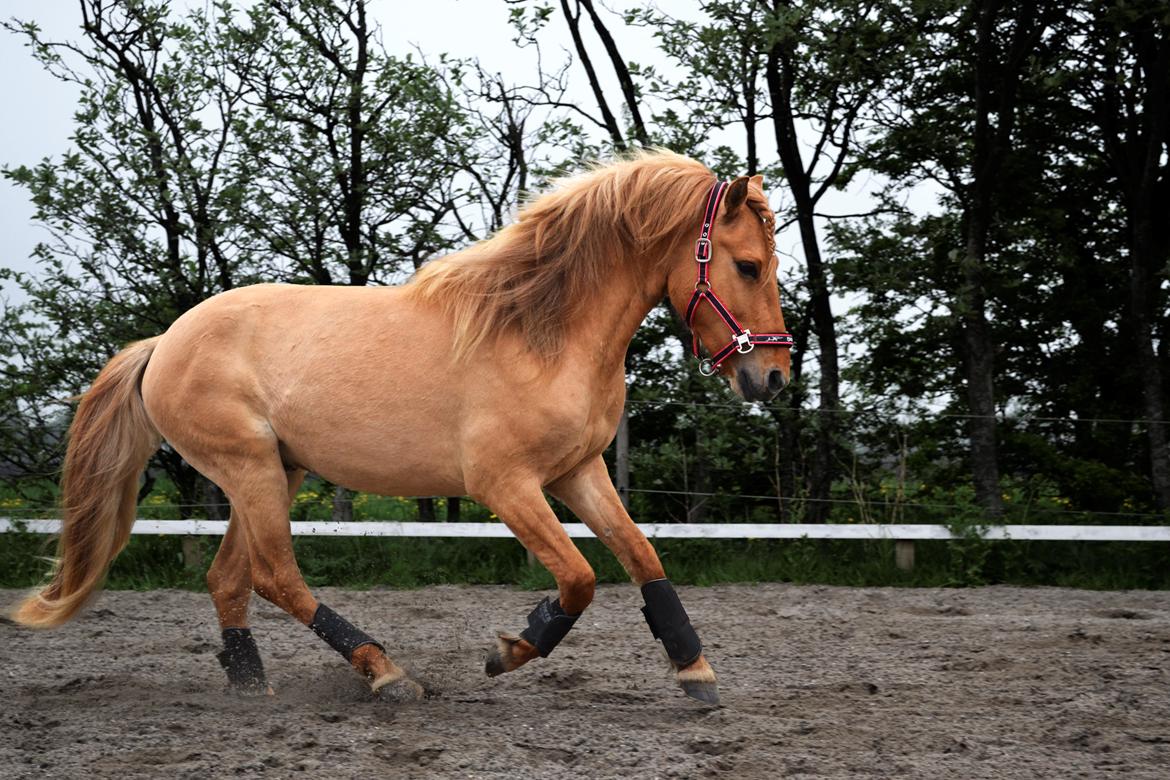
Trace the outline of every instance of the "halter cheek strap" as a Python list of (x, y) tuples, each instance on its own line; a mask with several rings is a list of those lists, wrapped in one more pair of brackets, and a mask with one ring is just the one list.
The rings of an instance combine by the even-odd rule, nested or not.
[(699, 371), (706, 377), (716, 373), (720, 365), (734, 353), (747, 354), (757, 345), (791, 348), (794, 342), (789, 333), (773, 333), (753, 334), (750, 330), (743, 328), (714, 291), (710, 279), (710, 263), (712, 251), (711, 235), (719, 206), (729, 186), (727, 182), (719, 181), (712, 186), (708, 196), (701, 233), (695, 245), (695, 256), (698, 267), (698, 275), (694, 292), (687, 307), (685, 319), (692, 332), (692, 349), (695, 356), (700, 357), (700, 340), (693, 324), (700, 304), (706, 300), (731, 331), (731, 340), (708, 358), (701, 360)]

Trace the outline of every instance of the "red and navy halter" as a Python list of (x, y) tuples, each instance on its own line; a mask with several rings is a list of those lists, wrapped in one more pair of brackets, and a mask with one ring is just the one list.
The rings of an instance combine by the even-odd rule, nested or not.
[(692, 332), (693, 354), (700, 357), (700, 340), (694, 325), (694, 321), (700, 302), (706, 300), (729, 328), (732, 335), (731, 340), (709, 358), (701, 360), (699, 370), (706, 377), (716, 373), (719, 366), (735, 352), (746, 354), (758, 345), (792, 348), (794, 341), (790, 333), (774, 333), (754, 334), (742, 327), (713, 290), (710, 278), (710, 264), (712, 249), (711, 236), (717, 211), (729, 184), (719, 180), (712, 187), (708, 196), (701, 234), (695, 245), (695, 256), (698, 267), (698, 277), (692, 297), (687, 307), (685, 319)]

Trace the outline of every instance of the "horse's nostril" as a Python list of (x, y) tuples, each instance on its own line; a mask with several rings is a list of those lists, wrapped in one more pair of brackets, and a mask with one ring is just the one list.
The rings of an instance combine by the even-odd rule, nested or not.
[(767, 385), (770, 392), (777, 393), (781, 391), (787, 383), (787, 381), (782, 371), (778, 369), (772, 369), (769, 373), (767, 379)]

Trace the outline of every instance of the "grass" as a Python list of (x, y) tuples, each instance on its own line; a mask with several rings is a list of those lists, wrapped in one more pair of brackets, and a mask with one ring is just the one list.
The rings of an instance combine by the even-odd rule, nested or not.
[[(918, 541), (916, 566), (910, 573), (895, 568), (892, 542), (836, 540), (659, 540), (655, 545), (670, 577), (678, 584), (709, 585), (720, 583), (785, 582), (855, 586), (970, 586), (987, 584), (1050, 585), (1099, 589), (1170, 589), (1170, 545), (1149, 543)], [(333, 585), (361, 588), (380, 586), (415, 588), (444, 583), (507, 584), (538, 590), (555, 588), (551, 575), (541, 566), (528, 566), (523, 548), (513, 539), (312, 538), (299, 537), (294, 542), (300, 568), (310, 586)], [(165, 536), (136, 536), (111, 567), (107, 587), (118, 589), (205, 588), (203, 577), (219, 540), (215, 536), (196, 539), (203, 563), (191, 568), (184, 564), (181, 538)], [(53, 553), (47, 536), (24, 533), (0, 535), (0, 587), (28, 587), (41, 581), (48, 566), (42, 557)], [(627, 582), (627, 577), (612, 554), (596, 540), (578, 540), (578, 546), (594, 568), (599, 582)]]

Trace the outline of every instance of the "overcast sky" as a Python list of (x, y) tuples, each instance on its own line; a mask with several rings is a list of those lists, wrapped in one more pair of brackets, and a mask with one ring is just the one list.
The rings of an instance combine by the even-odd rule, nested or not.
[[(504, 0), (428, 0), (424, 3), (404, 3), (391, 0), (370, 0), (371, 15), (381, 25), (384, 42), (393, 53), (405, 53), (417, 47), (431, 59), (445, 51), (457, 56), (476, 56), (489, 68), (523, 83), (535, 70), (533, 51), (515, 48)], [(0, 105), (6, 106), (6, 120), (0, 123), (0, 163), (7, 165), (33, 164), (47, 156), (59, 156), (68, 149), (77, 92), (72, 86), (53, 79), (34, 62), (20, 36), (0, 31)], [(0, 180), (0, 233), (3, 237), (0, 261), (5, 267), (29, 270), (35, 268), (28, 255), (46, 233), (31, 220), (33, 211), (25, 191)], [(50, 38), (77, 38), (80, 19), (77, 0), (4, 0), (3, 17), (36, 21)], [(646, 30), (615, 25), (613, 31), (624, 56), (661, 67), (663, 62), (654, 62), (655, 46)], [(830, 213), (865, 211), (876, 182), (862, 178), (846, 193), (827, 196), (820, 209)], [(546, 62), (559, 62), (570, 42), (561, 25), (553, 25), (545, 51)], [(793, 228), (779, 238), (778, 247), (789, 263), (800, 259), (797, 234)], [(694, 15), (697, 3), (686, 0), (659, 0), (658, 5), (678, 16)], [(591, 99), (579, 73), (574, 70), (575, 94), (584, 105)], [(765, 159), (773, 157), (766, 131), (759, 138)], [(773, 187), (773, 204), (779, 207), (784, 201), (783, 192)], [(605, 4), (610, 8), (641, 4), (625, 0)], [(203, 5), (199, 0), (189, 0), (185, 6)], [(611, 94), (620, 97), (614, 82)], [(3, 293), (15, 300), (11, 288)]]
[[(533, 52), (516, 49), (511, 42), (513, 35), (508, 22), (508, 8), (502, 0), (428, 0), (424, 3), (404, 3), (391, 0), (370, 0), (370, 15), (380, 24), (384, 41), (391, 52), (404, 54), (416, 48), (432, 58), (443, 52), (480, 58), (485, 66), (521, 81), (534, 71)], [(34, 61), (20, 36), (0, 31), (0, 105), (5, 106), (6, 121), (0, 122), (0, 165), (34, 164), (47, 156), (60, 156), (68, 147), (78, 90), (51, 77)], [(0, 233), (3, 237), (0, 260), (4, 267), (30, 270), (35, 267), (28, 255), (46, 233), (32, 221), (33, 209), (24, 190), (0, 180)], [(79, 38), (80, 14), (78, 0), (6, 0), (0, 7), (5, 19), (35, 20), (49, 38)], [(614, 29), (622, 49), (645, 51), (648, 37), (643, 30)], [(205, 3), (188, 1), (175, 6), (197, 7)]]

